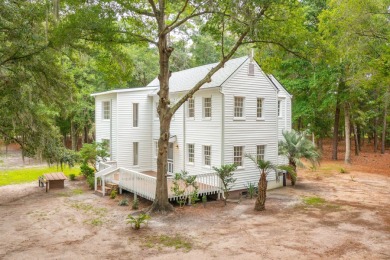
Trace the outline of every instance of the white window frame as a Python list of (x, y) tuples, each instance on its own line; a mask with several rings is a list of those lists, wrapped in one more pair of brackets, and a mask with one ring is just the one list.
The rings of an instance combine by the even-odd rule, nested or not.
[[(210, 97), (207, 97), (203, 98), (203, 119), (207, 119), (210, 120), (212, 116), (212, 98)], [(206, 100), (210, 100), (210, 103), (208, 104), (208, 101), (207, 104), (208, 105), (210, 105), (206, 107)], [(208, 108), (209, 110), (209, 111), (207, 110)]]
[(255, 74), (255, 66), (254, 62), (250, 62), (248, 65), (248, 75), (250, 76), (254, 76)]
[[(203, 167), (211, 168), (211, 158), (212, 154), (211, 145), (203, 145), (202, 151), (203, 150), (202, 154), (203, 160)], [(207, 160), (209, 164), (205, 164), (207, 163)], [(208, 154), (205, 153), (207, 152)]]
[[(258, 97), (256, 100), (256, 116), (258, 120), (263, 120), (264, 118), (264, 109), (265, 105), (264, 107), (265, 100), (264, 98)], [(261, 105), (259, 108), (259, 101), (261, 101)], [(260, 112), (260, 118), (259, 115), (259, 110)]]
[(188, 153), (187, 159), (187, 163), (191, 165), (193, 165), (195, 162), (195, 144), (191, 143), (188, 143), (187, 146), (187, 155)]
[(245, 119), (245, 97), (240, 96), (236, 96), (235, 95), (233, 103), (234, 102), (233, 118), (236, 119)]
[(133, 103), (133, 127), (139, 127), (139, 103)]
[(277, 108), (278, 117), (282, 117), (282, 101), (284, 100), (278, 99), (278, 103)]
[(256, 148), (256, 158), (257, 162), (260, 158), (261, 155), (263, 161), (265, 161), (266, 157), (265, 159), (266, 149), (266, 145), (257, 145)]
[[(110, 120), (111, 118), (111, 101), (102, 101), (102, 119), (105, 120)], [(107, 108), (106, 106), (107, 104)]]
[[(234, 146), (233, 149), (233, 164), (234, 162), (237, 166), (238, 169), (240, 169), (244, 168), (244, 153), (245, 147), (243, 146)], [(236, 159), (236, 158), (240, 158), (241, 164), (242, 165), (236, 164)]]
[(139, 164), (139, 143), (137, 142), (133, 142), (133, 166), (138, 166)]
[(195, 118), (195, 99), (193, 98), (189, 98), (187, 104), (188, 102), (187, 116), (188, 118), (193, 119)]

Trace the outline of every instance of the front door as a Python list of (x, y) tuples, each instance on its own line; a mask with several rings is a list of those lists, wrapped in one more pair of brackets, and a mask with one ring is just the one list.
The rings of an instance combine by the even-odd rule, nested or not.
[(168, 174), (173, 174), (174, 165), (173, 164), (173, 143), (170, 142), (168, 148)]

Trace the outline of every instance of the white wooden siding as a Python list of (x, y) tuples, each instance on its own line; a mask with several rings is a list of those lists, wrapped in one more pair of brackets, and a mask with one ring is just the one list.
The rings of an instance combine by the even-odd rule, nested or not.
[[(280, 89), (279, 93), (278, 94), (278, 99), (282, 101), (281, 104), (281, 108), (280, 108), (282, 112), (280, 117), (278, 117), (278, 140), (284, 140), (283, 134), (282, 136), (283, 131), (291, 131), (292, 126), (291, 117), (291, 99), (288, 93), (286, 93), (284, 89)], [(284, 164), (288, 164), (288, 160), (287, 157), (283, 156), (278, 156), (278, 163), (279, 165)]]
[[(247, 60), (223, 86), (222, 91), (224, 95), (225, 104), (224, 141), (224, 160), (223, 164), (228, 164), (233, 163), (233, 146), (244, 146), (244, 153), (249, 153), (255, 156), (257, 145), (265, 145), (265, 159), (277, 164), (278, 162), (278, 131), (277, 108), (277, 90), (263, 73), (257, 64), (255, 64), (254, 76), (248, 76), (249, 62)], [(259, 179), (260, 174), (254, 163), (249, 158), (244, 158), (243, 167), (235, 172), (235, 177), (237, 180), (232, 190), (245, 189), (248, 183), (257, 183)], [(245, 98), (244, 111), (244, 120), (234, 120), (234, 96), (240, 96)], [(264, 102), (263, 108), (264, 108), (262, 120), (257, 119), (257, 98), (263, 98)], [(275, 180), (275, 176), (272, 172), (266, 179), (270, 181)]]

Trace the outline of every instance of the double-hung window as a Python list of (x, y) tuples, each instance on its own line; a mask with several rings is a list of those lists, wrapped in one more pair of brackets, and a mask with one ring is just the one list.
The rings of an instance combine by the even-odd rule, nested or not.
[(194, 118), (195, 114), (195, 103), (193, 98), (189, 98), (188, 101), (188, 117), (190, 118)]
[(111, 110), (111, 106), (110, 101), (104, 101), (102, 102), (103, 114), (103, 119), (105, 120), (109, 120), (110, 118)]
[(234, 97), (234, 117), (237, 118), (243, 118), (244, 116), (244, 98), (242, 97)]
[(264, 99), (262, 98), (257, 98), (257, 117), (258, 119), (263, 118), (264, 114), (263, 115), (264, 111), (263, 107), (264, 105)]
[(188, 163), (194, 164), (192, 163), (194, 163), (195, 153), (194, 154), (195, 150), (195, 145), (193, 144), (188, 144)]
[(203, 145), (203, 153), (204, 161), (203, 159), (204, 165), (205, 166), (211, 166), (211, 146), (209, 146), (205, 145), (204, 147)]
[(257, 145), (256, 159), (259, 160), (263, 160), (264, 162), (265, 158), (265, 145)]
[(204, 98), (203, 103), (203, 117), (206, 118), (211, 118), (212, 114), (212, 101), (211, 97), (209, 98)]
[(137, 103), (133, 103), (133, 127), (138, 127), (139, 121), (139, 104)]
[(238, 167), (242, 167), (243, 165), (243, 155), (244, 147), (242, 146), (234, 146), (234, 156), (233, 160), (234, 164), (238, 166)]

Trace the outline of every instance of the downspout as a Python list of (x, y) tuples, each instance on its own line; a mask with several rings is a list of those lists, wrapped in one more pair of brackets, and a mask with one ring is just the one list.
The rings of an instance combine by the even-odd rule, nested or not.
[(182, 145), (183, 153), (183, 166), (184, 172), (186, 169), (186, 152), (185, 154), (186, 148), (186, 118), (186, 102), (184, 102), (182, 108), (183, 106), (183, 147)]
[(113, 106), (112, 104), (113, 100), (111, 97), (110, 108), (110, 162), (112, 159), (112, 145), (113, 147), (112, 142), (113, 144), (112, 135), (112, 128), (113, 114), (112, 110)]
[(224, 138), (225, 116), (225, 99), (223, 91), (222, 93), (222, 89), (221, 87), (220, 92), (222, 96), (221, 109), (222, 113), (221, 128), (221, 165), (224, 165)]
[(118, 138), (119, 134), (118, 123), (119, 120), (118, 119), (119, 112), (118, 114), (118, 93), (115, 94), (117, 94), (116, 99), (116, 157), (115, 159), (118, 163), (118, 153), (119, 155), (118, 146)]

